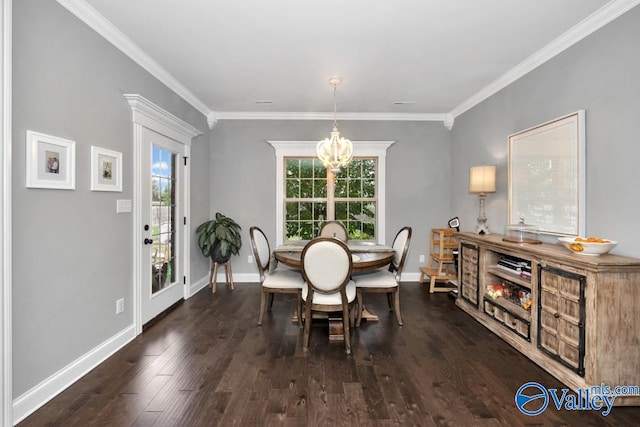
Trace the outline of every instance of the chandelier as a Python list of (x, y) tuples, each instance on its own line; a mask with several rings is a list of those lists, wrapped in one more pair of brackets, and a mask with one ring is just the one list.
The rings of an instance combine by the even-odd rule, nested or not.
[(336, 117), (337, 111), (336, 95), (337, 89), (337, 85), (341, 83), (341, 78), (335, 77), (328, 80), (334, 87), (334, 92), (333, 96), (334, 102), (334, 117), (333, 130), (330, 137), (318, 142), (316, 149), (317, 156), (323, 163), (327, 167), (335, 174), (340, 173), (340, 168), (349, 164), (352, 159), (353, 149), (351, 141), (341, 137), (337, 127), (337, 121)]

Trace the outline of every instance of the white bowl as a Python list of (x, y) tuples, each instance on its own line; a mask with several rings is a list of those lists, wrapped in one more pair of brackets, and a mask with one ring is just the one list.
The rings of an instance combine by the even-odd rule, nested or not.
[(562, 237), (558, 239), (567, 249), (576, 254), (590, 256), (597, 256), (608, 253), (611, 250), (619, 243), (616, 241), (603, 239), (607, 241), (601, 243), (595, 242), (576, 241), (576, 238), (568, 237)]

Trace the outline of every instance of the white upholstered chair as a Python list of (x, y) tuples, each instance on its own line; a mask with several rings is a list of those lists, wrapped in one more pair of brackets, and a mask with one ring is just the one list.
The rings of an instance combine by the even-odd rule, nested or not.
[(380, 269), (370, 273), (365, 273), (353, 276), (353, 280), (356, 282), (357, 294), (358, 316), (355, 326), (360, 326), (362, 316), (363, 300), (363, 293), (370, 292), (386, 293), (390, 309), (394, 309), (399, 326), (403, 325), (400, 309), (399, 294), (399, 284), (402, 271), (407, 255), (410, 244), (412, 233), (412, 227), (406, 226), (399, 231), (394, 239), (392, 246), (395, 252), (394, 258), (388, 269)]
[(259, 271), (260, 277), (260, 307), (258, 325), (261, 325), (267, 301), (267, 296), (269, 296), (269, 308), (271, 309), (275, 293), (293, 293), (297, 295), (296, 300), (296, 306), (298, 318), (298, 325), (302, 327), (301, 304), (301, 292), (304, 281), (300, 271), (286, 268), (282, 268), (270, 269), (271, 255), (270, 247), (267, 239), (263, 231), (259, 227), (253, 226), (250, 229), (250, 239), (255, 261)]
[(347, 354), (351, 353), (350, 333), (349, 329), (350, 313), (350, 308), (356, 297), (355, 283), (351, 279), (353, 263), (350, 251), (342, 241), (332, 237), (319, 237), (310, 241), (303, 249), (301, 260), (303, 274), (305, 281), (302, 290), (302, 298), (305, 303), (305, 317), (303, 350), (308, 352), (312, 319), (312, 311), (333, 312), (342, 311), (344, 334), (345, 350)]
[(319, 233), (319, 237), (333, 237), (345, 242), (348, 240), (348, 233), (345, 227), (341, 222), (337, 221), (326, 221), (321, 227)]

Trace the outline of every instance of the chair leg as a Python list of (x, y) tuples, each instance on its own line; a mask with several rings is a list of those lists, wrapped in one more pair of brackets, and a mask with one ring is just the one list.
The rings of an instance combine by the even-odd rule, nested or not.
[(403, 322), (401, 317), (399, 295), (400, 297), (399, 290), (399, 286), (393, 293), (394, 304), (395, 308), (394, 309), (399, 326), (403, 326)]
[(298, 319), (298, 325), (301, 329), (303, 327), (302, 318), (303, 318), (302, 313), (302, 304), (301, 293), (300, 291), (296, 293), (297, 297), (297, 305), (296, 307)]
[[(304, 330), (303, 347), (303, 351), (306, 352), (308, 351), (310, 338), (310, 329), (312, 321), (311, 316), (311, 304), (310, 300), (311, 296), (308, 294), (308, 300), (305, 304), (305, 315)], [(311, 294), (311, 292), (308, 293)]]
[(357, 301), (357, 299), (353, 301), (353, 302), (349, 309), (349, 320), (350, 328), (354, 328), (355, 326), (356, 312), (358, 306)]
[(349, 314), (349, 305), (343, 305), (343, 327), (344, 331), (345, 349), (346, 354), (351, 354), (351, 342), (350, 338), (349, 319), (350, 315)]
[(393, 296), (391, 292), (388, 292), (387, 295), (388, 306), (390, 311), (393, 310), (393, 301), (392, 296)]
[(363, 302), (363, 298), (361, 289), (357, 289), (356, 306), (357, 314), (356, 327), (360, 327), (362, 318)]
[(275, 294), (274, 293), (270, 293), (269, 298), (269, 310), (271, 310), (273, 305), (274, 299)]
[(434, 275), (432, 275), (430, 279), (430, 288), (429, 292), (432, 293), (436, 292), (435, 291), (435, 284), (436, 280)]
[(260, 294), (260, 307), (258, 325), (261, 326), (263, 318), (263, 316), (266, 304), (266, 291), (262, 287), (261, 285)]

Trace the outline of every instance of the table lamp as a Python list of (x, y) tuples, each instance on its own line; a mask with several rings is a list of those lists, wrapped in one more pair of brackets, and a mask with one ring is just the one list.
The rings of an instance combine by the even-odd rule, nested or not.
[(496, 166), (475, 166), (470, 168), (470, 174), (469, 189), (470, 193), (477, 193), (479, 196), (479, 215), (477, 219), (476, 233), (481, 234), (489, 234), (489, 230), (487, 224), (486, 225), (487, 219), (485, 212), (485, 199), (487, 193), (494, 193), (496, 190), (495, 184)]

